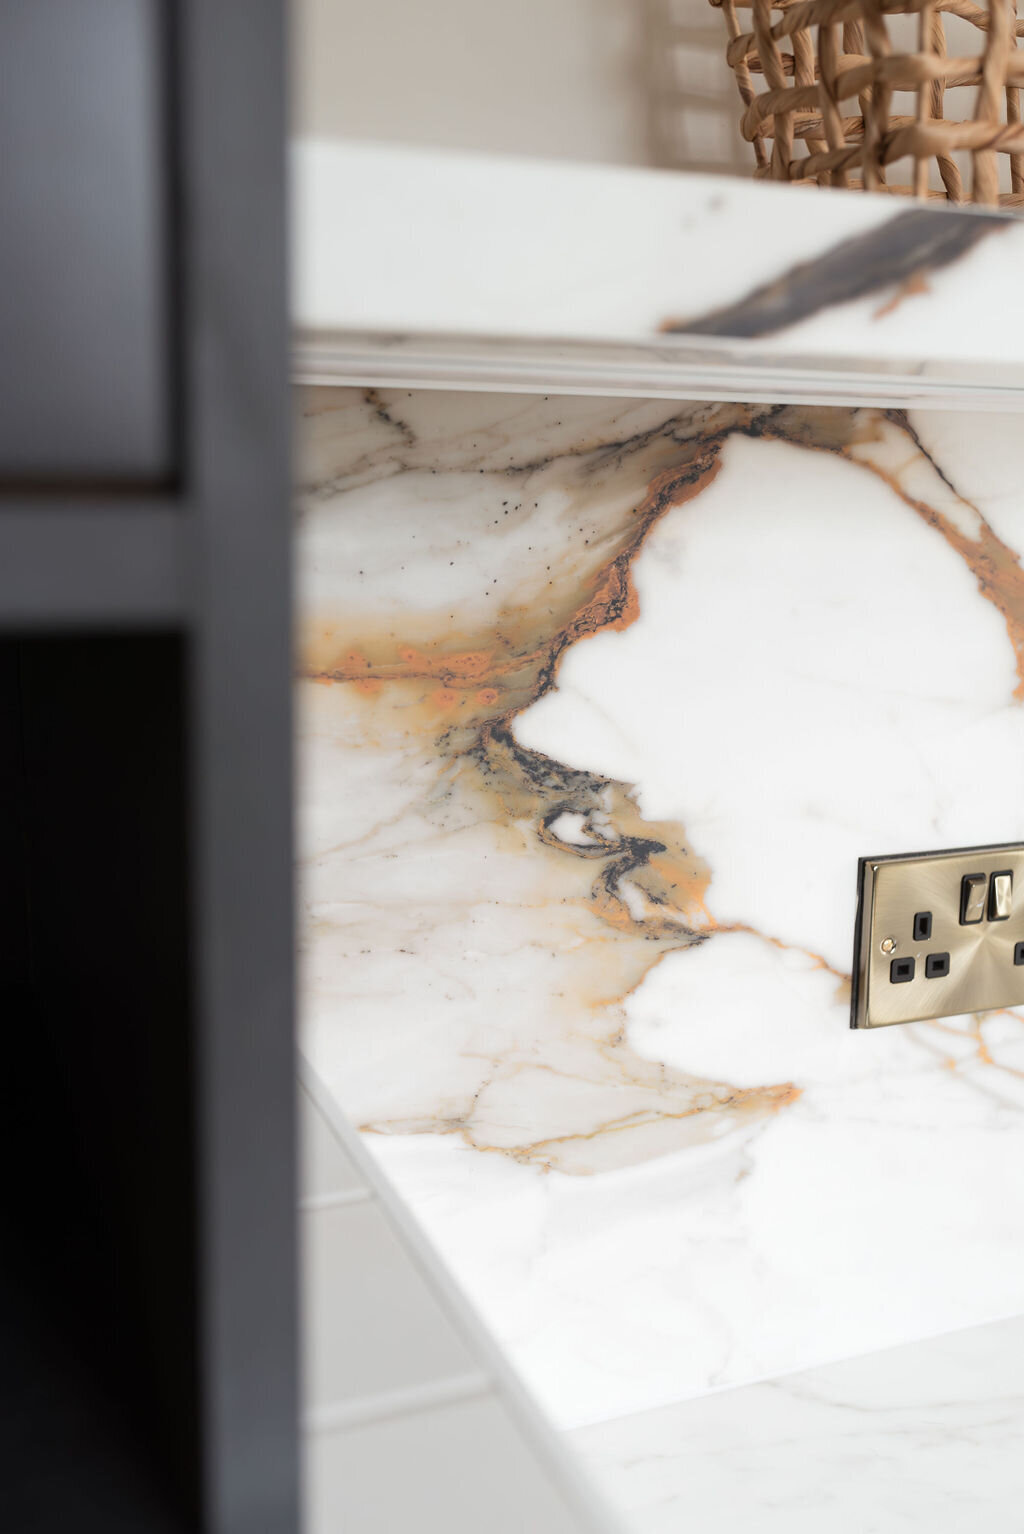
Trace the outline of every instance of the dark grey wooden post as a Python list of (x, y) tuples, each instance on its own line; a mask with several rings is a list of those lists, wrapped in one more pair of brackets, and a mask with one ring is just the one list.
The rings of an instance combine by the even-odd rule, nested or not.
[(5, 1525), (20, 1530), (200, 1530), (215, 1534), (295, 1534), (298, 1526), (289, 501), (284, 165), (284, 32), (281, 0), (0, 0), (0, 905), (0, 985), (9, 1135), (0, 1252)]

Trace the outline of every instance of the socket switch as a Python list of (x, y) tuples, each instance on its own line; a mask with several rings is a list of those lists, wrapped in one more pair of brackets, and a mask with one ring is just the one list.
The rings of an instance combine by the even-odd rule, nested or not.
[(861, 859), (858, 876), (858, 902), (852, 984), (851, 1027), (869, 1028), (1024, 1005), (1024, 844), (1014, 843), (949, 851)]

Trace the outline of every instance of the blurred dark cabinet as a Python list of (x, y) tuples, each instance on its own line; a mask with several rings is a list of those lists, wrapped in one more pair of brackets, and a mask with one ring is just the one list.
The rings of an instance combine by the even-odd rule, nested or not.
[(5, 0), (0, 7), (0, 307), (0, 474), (6, 479), (82, 479), (161, 481), (172, 469), (172, 353), (170, 338), (168, 228), (173, 188), (166, 18), (160, 0)]
[(8, 1109), (0, 1262), (0, 1389), (4, 1530), (295, 1534), (298, 1526), (287, 335), (284, 259), (284, 33), (278, 0), (0, 0), (0, 996)]

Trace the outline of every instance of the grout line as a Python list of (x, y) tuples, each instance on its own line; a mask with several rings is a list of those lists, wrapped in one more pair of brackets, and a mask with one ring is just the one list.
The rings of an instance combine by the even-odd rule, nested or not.
[(370, 1187), (360, 1187), (358, 1188), (305, 1196), (300, 1199), (298, 1208), (302, 1212), (312, 1212), (372, 1201), (374, 1196)]
[(304, 1414), (303, 1427), (307, 1433), (316, 1434), (362, 1426), (494, 1394), (490, 1380), (481, 1372), (423, 1385), (363, 1396), (348, 1402), (310, 1409)]

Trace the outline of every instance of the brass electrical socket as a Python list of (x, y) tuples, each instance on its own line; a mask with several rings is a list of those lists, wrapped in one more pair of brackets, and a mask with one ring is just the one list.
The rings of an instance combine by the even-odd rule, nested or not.
[(851, 1028), (869, 1028), (1024, 1005), (1024, 844), (1013, 843), (937, 852), (860, 859), (851, 1005)]

